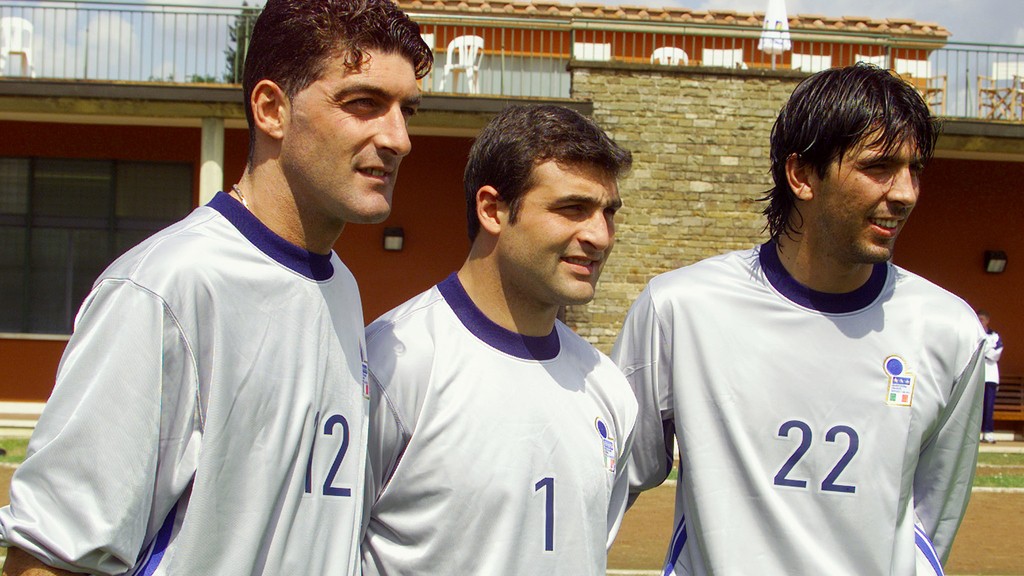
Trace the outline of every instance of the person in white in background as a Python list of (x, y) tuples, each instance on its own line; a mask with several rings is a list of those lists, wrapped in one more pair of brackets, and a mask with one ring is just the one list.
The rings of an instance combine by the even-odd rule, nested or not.
[(985, 387), (983, 403), (982, 432), (982, 441), (989, 443), (995, 443), (994, 424), (994, 413), (995, 403), (999, 382), (999, 375), (998, 362), (1003, 351), (1003, 343), (1000, 336), (990, 325), (991, 316), (986, 310), (978, 310), (977, 315), (986, 334), (985, 365)]

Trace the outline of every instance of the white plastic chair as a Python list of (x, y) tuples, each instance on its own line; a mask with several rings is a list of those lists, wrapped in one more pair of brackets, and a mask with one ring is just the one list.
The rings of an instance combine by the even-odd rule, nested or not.
[(681, 65), (688, 65), (689, 61), (687, 53), (682, 49), (675, 47), (659, 47), (652, 52), (651, 57), (651, 64), (674, 66)]
[(451, 78), (453, 91), (457, 84), (457, 74), (465, 72), (468, 90), (470, 94), (479, 94), (478, 75), (483, 54), (484, 38), (473, 35), (465, 35), (454, 38), (447, 46), (446, 61), (439, 91), (445, 91), (446, 82)]
[(21, 61), (20, 74), (24, 76), (35, 77), (32, 48), (33, 26), (31, 22), (26, 19), (18, 17), (5, 17), (0, 19), (0, 75), (6, 73), (7, 61), (10, 56), (19, 56)]

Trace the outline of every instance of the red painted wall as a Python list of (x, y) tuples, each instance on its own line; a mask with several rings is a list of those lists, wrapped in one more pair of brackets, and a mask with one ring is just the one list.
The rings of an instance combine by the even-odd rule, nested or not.
[[(394, 195), (392, 213), (384, 223), (373, 225), (351, 225), (346, 227), (335, 247), (340, 256), (356, 277), (360, 287), (366, 323), (443, 279), (462, 265), (468, 253), (469, 246), (462, 176), (472, 139), (443, 137), (413, 137), (413, 152), (402, 162)], [(382, 249), (384, 227), (402, 227), (404, 231), (404, 249), (400, 252), (389, 252)]]
[[(1024, 163), (936, 159), (929, 164), (922, 177), (920, 199), (897, 243), (894, 262), (929, 279), (960, 296), (976, 309), (983, 308), (991, 314), (991, 326), (999, 332), (1006, 346), (999, 365), (1003, 375), (1024, 375)], [(1009, 257), (1006, 271), (1000, 275), (984, 272), (984, 251), (996, 249), (1005, 251)]]
[(0, 363), (3, 367), (0, 377), (0, 401), (41, 401), (47, 399), (52, 389), (60, 358), (67, 342), (48, 340), (34, 340), (0, 339)]

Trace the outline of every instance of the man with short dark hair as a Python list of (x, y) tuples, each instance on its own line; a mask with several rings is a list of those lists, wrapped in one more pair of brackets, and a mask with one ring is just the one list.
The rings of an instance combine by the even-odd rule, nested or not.
[(29, 455), (13, 477), (10, 506), (0, 510), (0, 540), (10, 550), (3, 574), (144, 574), (153, 576), (358, 574), (364, 487), (368, 398), (361, 304), (354, 278), (332, 249), (346, 223), (378, 222), (388, 215), (398, 166), (411, 147), (406, 124), (421, 100), (416, 80), (427, 72), (433, 60), (415, 25), (390, 0), (270, 0), (255, 24), (246, 60), (244, 90), (252, 144), (247, 170), (240, 182), (179, 222), (132, 249), (103, 272), (82, 307), (59, 369), (56, 386), (28, 448)]
[(680, 453), (674, 532), (666, 558), (665, 574), (861, 575), (872, 574), (940, 574), (969, 498), (977, 448), (983, 338), (973, 311), (959, 298), (890, 262), (897, 237), (919, 197), (919, 174), (935, 148), (936, 125), (919, 93), (886, 70), (859, 65), (817, 73), (800, 84), (780, 113), (771, 135), (772, 188), (766, 213), (772, 239), (757, 248), (714, 257), (654, 278), (632, 306), (612, 354), (630, 381), (641, 405), (630, 471), (634, 494), (662, 483), (671, 469), (674, 437)]
[(631, 157), (590, 120), (569, 109), (557, 106), (509, 107), (486, 126), (471, 149), (465, 180), (471, 252), (459, 272), (375, 321), (366, 329), (371, 385), (370, 461), (373, 502), (363, 551), (365, 574), (542, 575), (605, 576), (607, 550), (625, 508), (628, 489), (624, 467), (637, 407), (622, 374), (611, 361), (555, 318), (561, 306), (589, 303), (614, 242), (614, 217), (621, 204), (616, 180), (630, 168)]

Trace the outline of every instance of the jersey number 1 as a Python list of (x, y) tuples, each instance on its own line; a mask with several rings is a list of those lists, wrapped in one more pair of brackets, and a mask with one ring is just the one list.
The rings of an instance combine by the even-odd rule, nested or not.
[(545, 489), (545, 551), (553, 551), (554, 547), (554, 477), (546, 477), (535, 483), (535, 492)]

